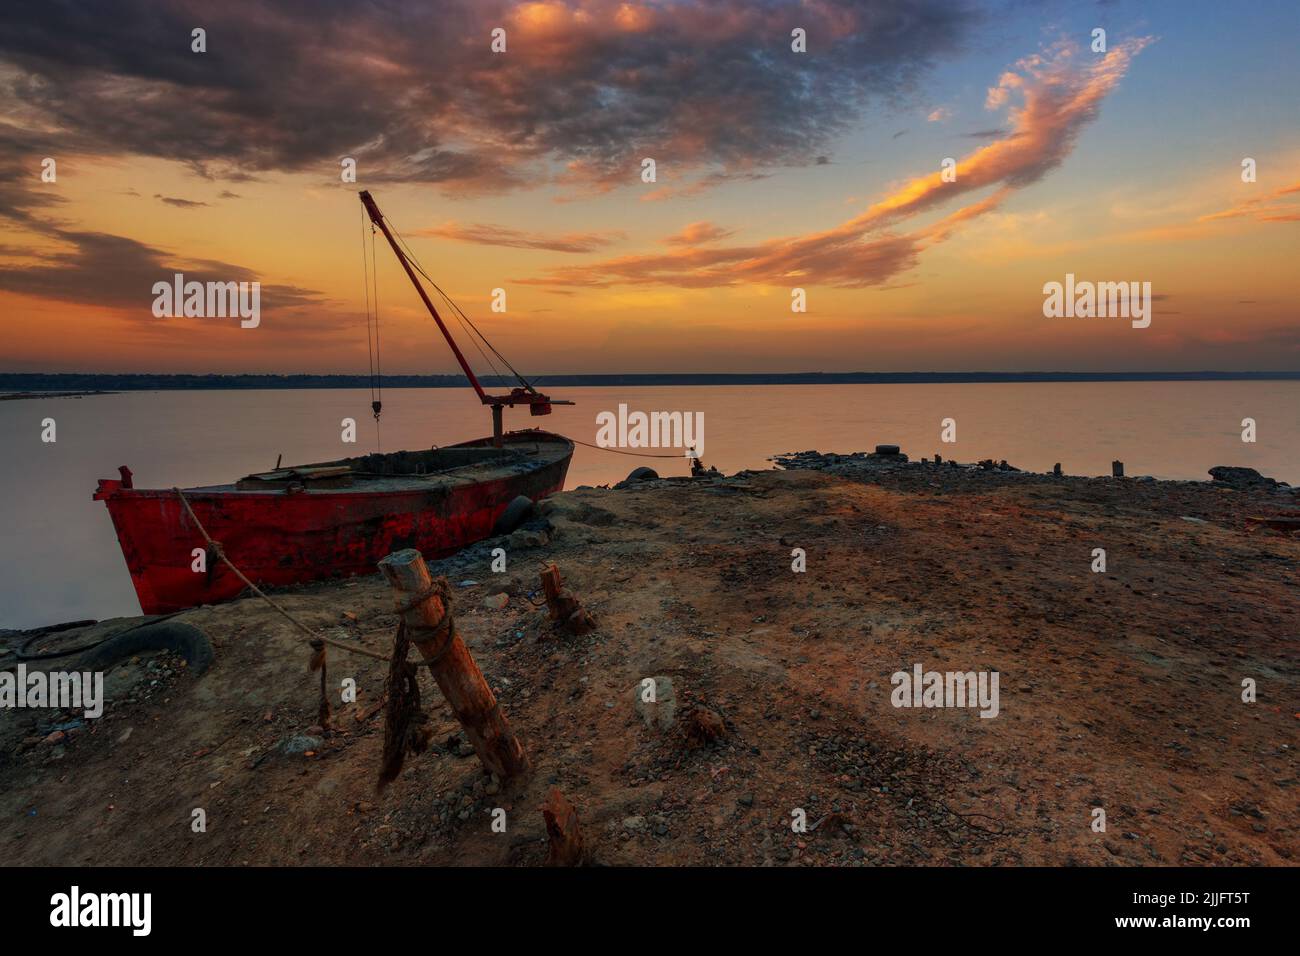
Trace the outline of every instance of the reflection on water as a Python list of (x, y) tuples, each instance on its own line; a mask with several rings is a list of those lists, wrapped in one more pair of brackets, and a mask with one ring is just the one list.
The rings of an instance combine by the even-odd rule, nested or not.
[[(507, 410), (507, 427), (542, 426), (594, 444), (598, 412), (639, 411), (703, 412), (703, 459), (725, 471), (770, 467), (767, 458), (780, 452), (809, 449), (847, 453), (891, 441), (915, 458), (937, 453), (965, 462), (991, 457), (1043, 472), (1059, 461), (1069, 474), (1109, 474), (1112, 459), (1125, 461), (1127, 475), (1203, 479), (1214, 464), (1244, 465), (1293, 484), (1300, 481), (1300, 382), (1282, 382), (1176, 382), (572, 388), (554, 396), (577, 402), (542, 419)], [(0, 492), (5, 518), (0, 544), (0, 627), (26, 627), (63, 620), (140, 612), (104, 504), (89, 500), (98, 478), (117, 478), (117, 465), (130, 465), (138, 488), (219, 483), (273, 467), (281, 454), (286, 464), (328, 460), (376, 448), (376, 431), (365, 390), (130, 392), (85, 398), (0, 402)], [(385, 451), (448, 444), (490, 434), (490, 416), (468, 389), (390, 389), (385, 394), (381, 442)], [(639, 464), (650, 464), (664, 475), (689, 473), (685, 459), (648, 461), (578, 446), (566, 486), (616, 482)], [(358, 444), (342, 445), (340, 421), (348, 416), (358, 420)], [(1241, 421), (1248, 416), (1258, 422), (1258, 443), (1241, 442)], [(956, 444), (940, 444), (940, 422), (948, 417), (956, 420)], [(41, 421), (48, 416), (57, 421), (57, 443), (41, 443)]]

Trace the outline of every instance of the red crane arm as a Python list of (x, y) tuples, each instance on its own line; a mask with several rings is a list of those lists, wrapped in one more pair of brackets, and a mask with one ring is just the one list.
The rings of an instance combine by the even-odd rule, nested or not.
[(483, 404), (493, 404), (481, 385), (418, 279), (403, 251), (395, 240), (375, 202), (368, 191), (360, 191), (360, 198), (372, 223), (381, 230), (443, 335), (469, 381)]

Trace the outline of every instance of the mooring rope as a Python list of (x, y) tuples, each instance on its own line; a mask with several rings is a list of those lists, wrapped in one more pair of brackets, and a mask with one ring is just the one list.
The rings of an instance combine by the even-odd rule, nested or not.
[[(323, 636), (297, 619), (247, 578), (225, 553), (219, 541), (213, 540), (193, 511), (184, 493), (178, 488), (173, 488), (190, 519), (195, 525), (208, 546), (244, 584), (296, 627), (308, 636), (308, 643), (318, 641), (347, 652), (387, 662), (391, 656)], [(430, 628), (435, 635), (452, 629), (451, 604), (448, 584), (441, 578), (434, 581), (430, 588), (414, 597), (398, 610), (399, 618), (407, 611), (417, 607), (430, 597), (437, 596), (443, 600), (443, 615), (441, 620)], [(439, 661), (451, 643), (449, 633), (443, 647), (431, 659), (418, 662), (422, 665), (431, 665)]]
[(687, 456), (675, 454), (652, 454), (635, 452), (601, 446), (576, 439), (568, 438), (575, 443), (598, 450), (638, 457), (650, 458), (673, 459), (685, 459)]

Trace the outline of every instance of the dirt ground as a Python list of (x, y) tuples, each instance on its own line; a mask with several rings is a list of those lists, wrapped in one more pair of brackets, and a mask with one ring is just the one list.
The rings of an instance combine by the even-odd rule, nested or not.
[[(255, 597), (182, 615), (211, 636), (217, 660), (197, 679), (170, 655), (120, 665), (140, 671), (138, 682), (122, 681), (103, 718), (53, 744), (30, 712), (5, 712), (0, 721), (25, 721), (0, 748), (0, 856), (9, 864), (353, 864), (541, 865), (547, 854), (540, 804), (554, 785), (576, 806), (592, 865), (1289, 864), (1298, 852), (1297, 764), (1300, 539), (1245, 523), (1274, 498), (1210, 485), (979, 475), (964, 482), (914, 469), (873, 478), (808, 470), (750, 472), (724, 479), (653, 481), (628, 489), (582, 489), (552, 498), (535, 548), (511, 548), (505, 574), (491, 573), (490, 541), (431, 567), (451, 580), (457, 624), (534, 764), (530, 778), (504, 793), (483, 771), (427, 674), (423, 693), (436, 727), (434, 750), (409, 758), (399, 780), (378, 794), (384, 662), (329, 652), (334, 730), (317, 728), (317, 687), (300, 634)], [(311, 627), (386, 652), (397, 623), (388, 590), (377, 576), (279, 593), (276, 598)], [(1000, 714), (987, 720), (970, 708), (894, 708), (890, 675), (920, 663), (925, 670), (999, 672)], [(599, 623), (580, 639), (556, 633), (528, 597), (549, 560)], [(724, 718), (726, 739), (692, 748), (682, 738), (683, 715), (697, 704)], [(670, 723), (662, 696), (649, 726), (635, 701), (645, 677), (670, 678), (677, 713)], [(342, 704), (336, 691), (345, 676), (357, 679), (358, 702)], [(1258, 702), (1242, 702), (1242, 679), (1256, 681)], [(806, 551), (806, 573), (792, 572), (792, 549)], [(1096, 547), (1106, 549), (1107, 572), (1091, 570)], [(505, 809), (506, 832), (493, 832), (494, 808)], [(1105, 809), (1106, 832), (1094, 832), (1094, 808)], [(206, 813), (206, 832), (193, 829), (196, 808)], [(506, 588), (504, 609), (484, 600)]]

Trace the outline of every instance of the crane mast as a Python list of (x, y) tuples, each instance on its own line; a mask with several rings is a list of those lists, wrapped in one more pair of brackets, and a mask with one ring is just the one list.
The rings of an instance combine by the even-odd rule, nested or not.
[(533, 416), (550, 414), (555, 404), (572, 405), (572, 401), (556, 400), (538, 392), (526, 382), (506, 395), (490, 395), (486, 393), (417, 276), (408, 256), (400, 246), (370, 193), (361, 190), (360, 199), (373, 225), (381, 231), (445, 339), (481, 403), (491, 407), (493, 422), (493, 444), (498, 447), (502, 446), (503, 426), (503, 408), (526, 404)]

